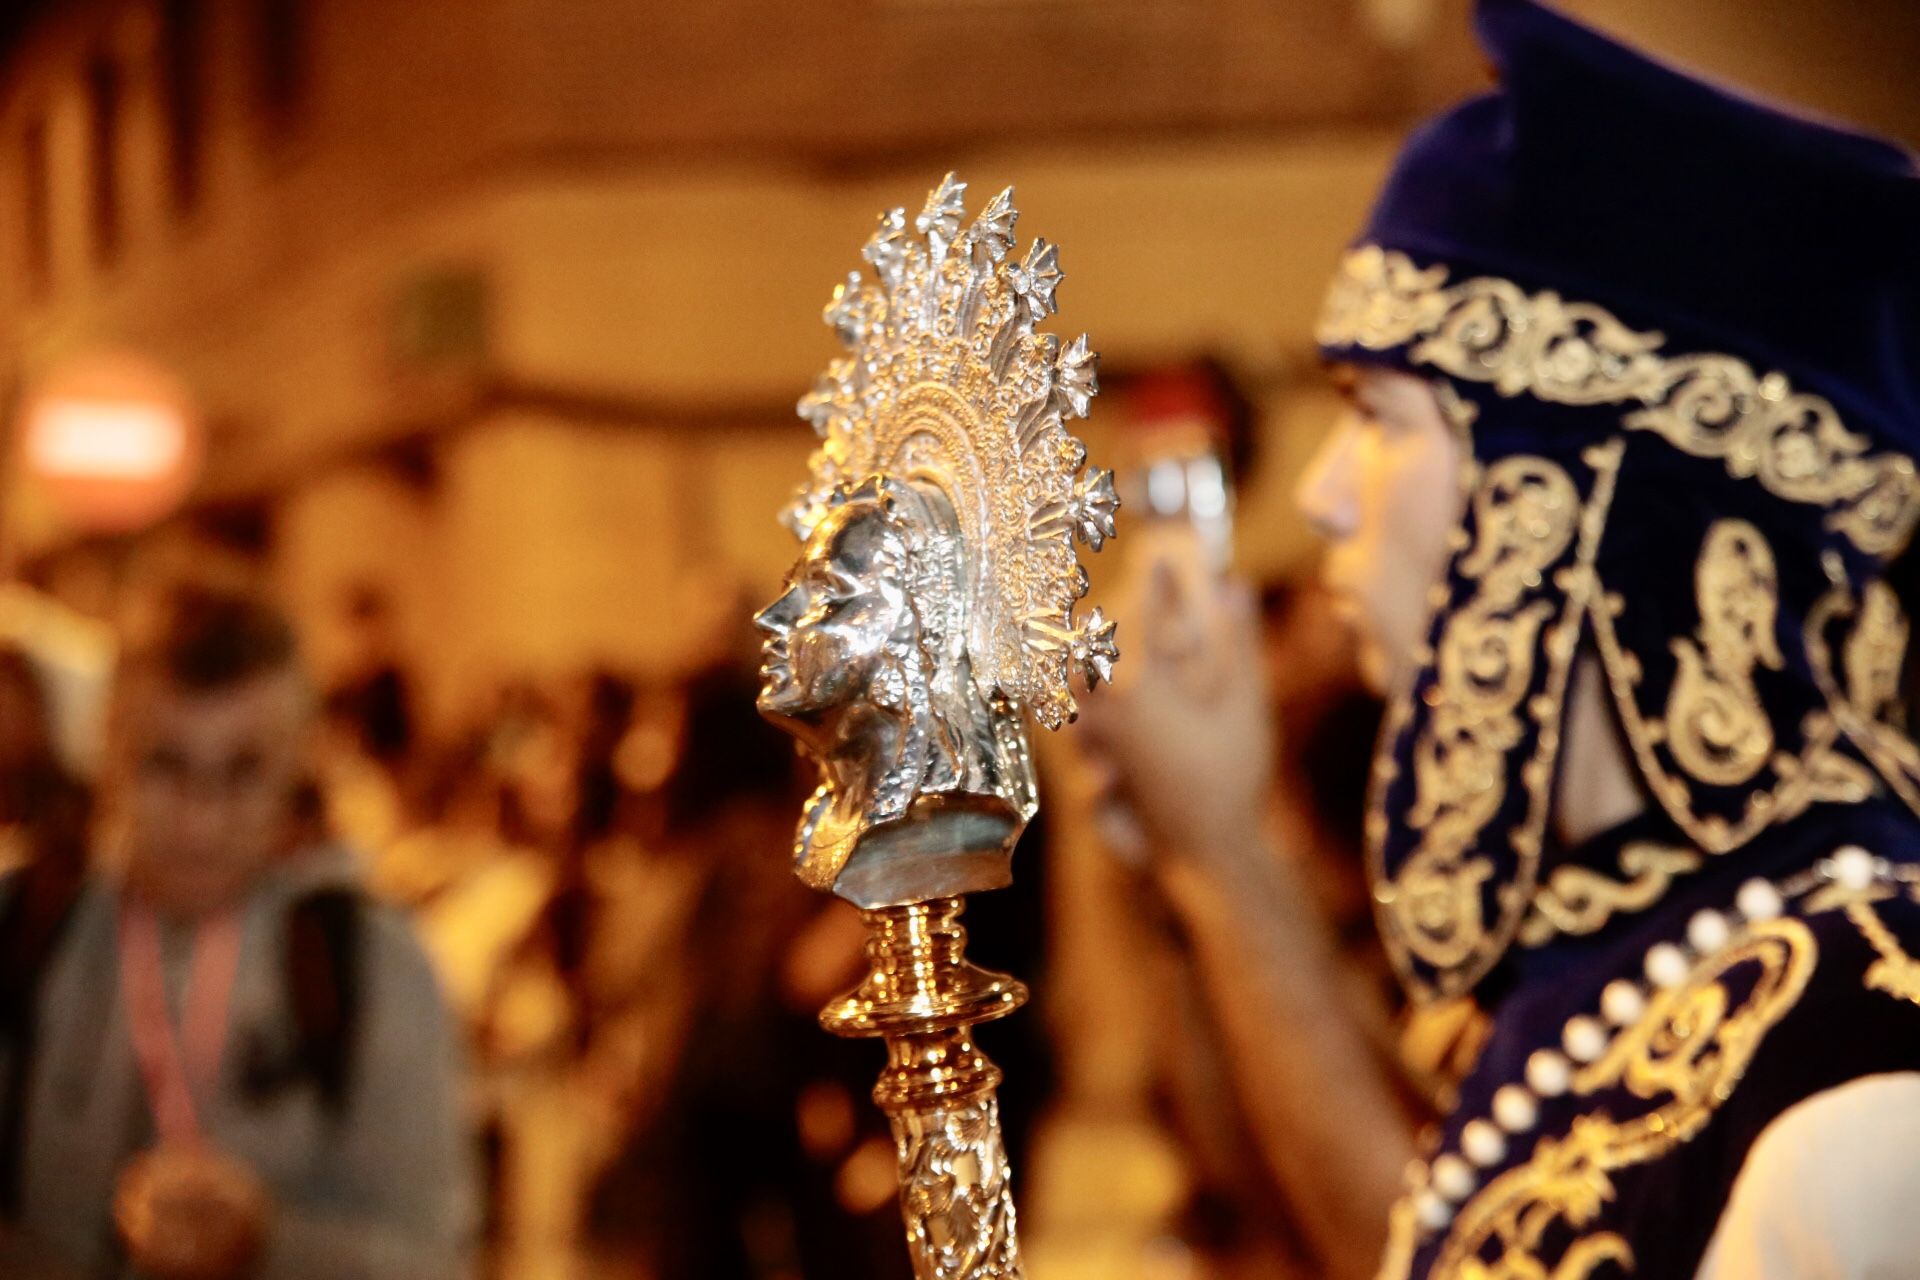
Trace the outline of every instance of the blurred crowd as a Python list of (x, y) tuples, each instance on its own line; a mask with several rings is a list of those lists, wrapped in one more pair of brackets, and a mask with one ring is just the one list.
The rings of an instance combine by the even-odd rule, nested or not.
[[(270, 741), (293, 740), (283, 818), (230, 896), (241, 901), (321, 849), (348, 860), (351, 886), (415, 937), (455, 1029), (462, 1157), (430, 1175), (450, 1182), (452, 1230), (499, 1276), (637, 1275), (667, 1280), (904, 1279), (892, 1142), (867, 1094), (879, 1064), (872, 1045), (832, 1041), (814, 1013), (864, 973), (858, 915), (794, 881), (786, 852), (809, 779), (785, 738), (758, 718), (748, 628), (704, 670), (670, 680), (605, 669), (503, 682), (450, 729), (429, 731), (387, 598), (371, 584), (347, 592), (338, 606), (352, 656), (293, 719), (261, 721), (262, 742), (187, 765), (263, 680), (305, 681), (290, 623), (259, 593), (185, 587), (157, 610), (158, 637), (122, 636), (119, 685), (169, 685), (168, 696), (116, 689), (89, 768), (57, 744), (59, 642), (0, 649), (0, 826), (12, 900), (39, 895), (42, 941), (15, 945), (10, 1015), (19, 1023), (85, 918), (92, 870), (137, 888), (140, 861), (207, 862), (254, 758)], [(1229, 1079), (1233, 1053), (1138, 797), (1119, 793), (1111, 760), (1151, 716), (1124, 696), (1077, 733), (1041, 743), (1048, 805), (1026, 840), (1014, 889), (976, 898), (967, 917), (978, 959), (1033, 983), (1037, 1004), (983, 1037), (1007, 1073), (1002, 1106), (1035, 1254), (1073, 1275), (1076, 1232), (1151, 1261), (1143, 1275), (1307, 1275), (1326, 1244), (1312, 1206), (1291, 1204)], [(1251, 598), (1229, 573), (1233, 476), (1248, 469), (1249, 413), (1219, 369), (1201, 365), (1120, 385), (1139, 429), (1125, 449), (1140, 514), (1113, 596), (1137, 640), (1123, 694), (1163, 678), (1215, 688), (1265, 688), (1239, 739), (1231, 717), (1211, 725), (1271, 786), (1274, 829), (1344, 967), (1339, 996), (1385, 1064), (1395, 1060), (1393, 990), (1374, 939), (1357, 849), (1365, 763), (1377, 717), (1319, 587), (1273, 586), (1239, 640), (1170, 631), (1216, 626), (1222, 591)], [(17, 1174), (41, 1152), (15, 1112), (12, 1219), (33, 1224), (32, 1181)], [(110, 1157), (118, 1165), (172, 1146), (159, 1102)], [(375, 1049), (348, 1044), (359, 1088), (414, 1097), (430, 1085), (372, 1077)], [(399, 1055), (433, 1059), (428, 1010), (401, 1018)], [(180, 963), (198, 976), (211, 911), (183, 910), (192, 959)], [(122, 1169), (109, 1257), (135, 1248)], [(260, 1170), (232, 1181), (296, 1196)], [(180, 1276), (246, 1275), (195, 1262)], [(167, 769), (172, 807), (153, 807)], [(307, 897), (286, 911), (296, 938)], [(373, 1036), (370, 1013), (347, 1036)], [(35, 1087), (14, 1068), (9, 1089)]]
[(858, 977), (861, 934), (849, 914), (799, 889), (783, 855), (806, 783), (790, 745), (754, 713), (755, 661), (744, 651), (684, 678), (660, 681), (604, 669), (503, 683), (458, 732), (434, 737), (420, 731), (408, 669), (391, 644), (385, 603), (369, 589), (346, 604), (360, 659), (326, 697), (317, 775), (328, 827), (365, 855), (370, 890), (407, 910), (463, 1028), (473, 1073), (473, 1122), (483, 1150), (486, 1237), (507, 1274), (563, 1274), (597, 1256), (622, 1273), (681, 1277), (862, 1274), (853, 1241), (868, 1240), (873, 1275), (898, 1275), (892, 1156), (882, 1120), (863, 1102), (874, 1064), (855, 1049), (823, 1040), (813, 1011)]

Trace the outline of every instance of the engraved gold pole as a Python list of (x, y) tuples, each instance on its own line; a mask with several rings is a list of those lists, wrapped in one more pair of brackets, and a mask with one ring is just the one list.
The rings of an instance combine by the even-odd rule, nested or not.
[(819, 1017), (824, 1028), (842, 1037), (884, 1037), (889, 1059), (872, 1096), (891, 1119), (898, 1152), (902, 1211), (917, 1280), (1017, 1280), (1022, 1274), (1008, 1164), (1002, 1140), (996, 1092), (1003, 1073), (972, 1042), (971, 1027), (1015, 1012), (1029, 996), (1018, 980), (980, 968), (965, 959), (966, 932), (959, 922), (964, 903), (957, 897), (863, 911), (871, 971), (859, 987), (825, 1009)]

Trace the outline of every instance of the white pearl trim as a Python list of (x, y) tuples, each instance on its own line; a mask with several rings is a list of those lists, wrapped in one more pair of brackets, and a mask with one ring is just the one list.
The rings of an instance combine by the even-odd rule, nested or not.
[(1687, 939), (1690, 946), (1697, 952), (1704, 954), (1716, 952), (1726, 945), (1732, 934), (1732, 927), (1724, 916), (1718, 912), (1708, 909), (1696, 912), (1689, 922), (1687, 928)]
[(1649, 981), (1656, 987), (1663, 990), (1676, 987), (1685, 981), (1691, 967), (1686, 954), (1681, 948), (1671, 942), (1662, 942), (1648, 949), (1644, 964), (1644, 971)]
[(1467, 1160), (1482, 1168), (1489, 1168), (1498, 1164), (1505, 1158), (1507, 1151), (1507, 1141), (1505, 1135), (1486, 1119), (1474, 1119), (1464, 1127), (1461, 1134), (1461, 1149)]
[(1507, 1084), (1498, 1089), (1493, 1096), (1491, 1110), (1495, 1122), (1509, 1133), (1517, 1135), (1532, 1130), (1538, 1118), (1538, 1107), (1532, 1094), (1523, 1085)]
[(1431, 1179), (1433, 1190), (1446, 1199), (1457, 1204), (1466, 1200), (1478, 1184), (1478, 1176), (1473, 1167), (1458, 1154), (1449, 1153), (1439, 1157), (1433, 1162)]
[(1563, 1030), (1562, 1046), (1569, 1058), (1576, 1062), (1584, 1064), (1594, 1062), (1604, 1054), (1610, 1038), (1606, 1028), (1597, 1018), (1584, 1014), (1568, 1019)]
[(1553, 1049), (1541, 1049), (1529, 1056), (1525, 1070), (1527, 1084), (1540, 1097), (1556, 1097), (1566, 1092), (1571, 1082), (1571, 1065), (1564, 1055)]
[(1430, 1232), (1439, 1231), (1449, 1223), (1453, 1215), (1453, 1206), (1431, 1189), (1417, 1192), (1413, 1199), (1415, 1217), (1420, 1226)]
[(1646, 1008), (1646, 1000), (1639, 986), (1625, 978), (1612, 980), (1603, 990), (1601, 997), (1601, 1012), (1606, 1021), (1618, 1028), (1623, 1028), (1637, 1021)]
[(1864, 891), (1872, 885), (1876, 874), (1875, 858), (1866, 850), (1854, 844), (1835, 851), (1831, 859), (1831, 869), (1834, 880), (1844, 889), (1854, 892)]
[(1736, 910), (1749, 921), (1762, 922), (1777, 918), (1784, 909), (1784, 901), (1778, 889), (1770, 882), (1761, 878), (1754, 878), (1743, 884), (1737, 893), (1735, 902)]

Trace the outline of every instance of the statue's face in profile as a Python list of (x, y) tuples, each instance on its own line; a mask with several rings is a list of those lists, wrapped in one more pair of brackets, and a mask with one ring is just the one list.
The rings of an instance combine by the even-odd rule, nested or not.
[(967, 892), (1007, 884), (1012, 845), (1034, 806), (1032, 770), (1016, 709), (982, 697), (952, 616), (962, 574), (951, 512), (938, 492), (877, 480), (838, 498), (812, 529), (781, 596), (755, 617), (764, 637), (759, 710), (793, 735), (821, 768), (822, 784), (806, 808), (796, 841), (796, 870), (805, 882), (869, 908)]
[(898, 541), (876, 503), (854, 502), (833, 508), (812, 531), (782, 595), (756, 616), (756, 624), (764, 634), (760, 710), (800, 726), (830, 727), (846, 709), (868, 701), (889, 640), (912, 623), (910, 605), (902, 582)]

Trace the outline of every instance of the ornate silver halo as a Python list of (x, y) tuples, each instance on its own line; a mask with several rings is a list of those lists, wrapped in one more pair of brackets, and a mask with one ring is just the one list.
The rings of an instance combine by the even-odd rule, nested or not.
[(1075, 541), (1098, 551), (1115, 530), (1116, 499), (1111, 471), (1086, 466), (1085, 448), (1066, 425), (1084, 416), (1097, 389), (1096, 358), (1084, 334), (1067, 343), (1036, 328), (1052, 312), (1060, 276), (1056, 247), (1036, 238), (1020, 261), (1013, 261), (1015, 210), (1011, 188), (1001, 191), (963, 229), (965, 185), (949, 172), (910, 223), (904, 207), (887, 211), (862, 252), (873, 278), (854, 272), (836, 289), (823, 317), (847, 348), (797, 406), (824, 441), (810, 458), (810, 478), (786, 514), (786, 524), (804, 539), (839, 494), (880, 474), (910, 479), (937, 487), (954, 507), (966, 550), (960, 597), (967, 623), (966, 647), (981, 688), (1029, 709), (1051, 729), (1075, 718), (1071, 675), (1078, 670), (1090, 687), (1109, 677), (1117, 655), (1113, 624), (1096, 608), (1076, 619), (1073, 606), (1088, 590)]

